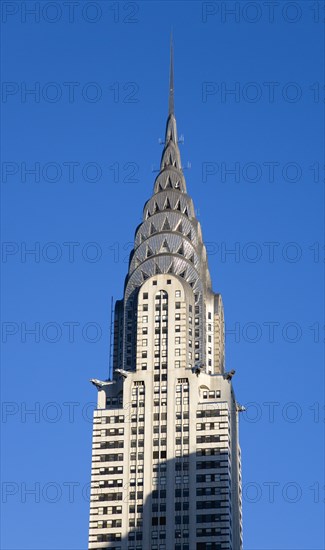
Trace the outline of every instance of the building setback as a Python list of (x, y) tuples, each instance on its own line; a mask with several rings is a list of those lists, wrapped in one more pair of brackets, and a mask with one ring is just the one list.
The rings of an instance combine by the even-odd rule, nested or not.
[(169, 107), (160, 171), (155, 181), (153, 194), (144, 207), (143, 220), (136, 230), (134, 248), (131, 252), (123, 299), (116, 302), (114, 324), (113, 380), (92, 380), (98, 390), (98, 406), (94, 413), (92, 460), (89, 550), (108, 548), (113, 550), (242, 550), (241, 462), (238, 438), (238, 413), (241, 409), (235, 399), (231, 379), (234, 371), (225, 372), (224, 357), (224, 317), (221, 296), (213, 291), (200, 224), (196, 218), (192, 200), (187, 193), (178, 144), (174, 105), (173, 53), (171, 48)]

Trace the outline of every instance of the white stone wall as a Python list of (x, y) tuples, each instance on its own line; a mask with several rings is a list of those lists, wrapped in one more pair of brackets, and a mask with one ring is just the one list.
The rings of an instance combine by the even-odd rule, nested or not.
[[(98, 408), (94, 416), (91, 507), (89, 549), (101, 548), (163, 550), (174, 550), (176, 544), (189, 544), (189, 550), (197, 550), (197, 543), (218, 541), (220, 550), (241, 550), (240, 473), (240, 460), (238, 442), (236, 405), (230, 382), (221, 374), (197, 373), (194, 368), (195, 361), (190, 359), (194, 341), (194, 303), (193, 294), (185, 281), (173, 275), (155, 275), (147, 280), (140, 289), (138, 300), (138, 317), (136, 370), (98, 392)], [(219, 298), (217, 312), (213, 295), (206, 307), (206, 345), (212, 347), (213, 368), (220, 370), (221, 346), (222, 305)], [(220, 503), (217, 509), (199, 508), (201, 502), (211, 501)], [(198, 523), (197, 519), (214, 514), (219, 520), (208, 523)], [(197, 491), (212, 491), (214, 496), (198, 495)], [(175, 497), (175, 489), (185, 491), (186, 496)], [(218, 464), (222, 462), (222, 467), (205, 468), (206, 464)], [(165, 509), (159, 513), (152, 512), (152, 506)], [(142, 536), (141, 540), (127, 541), (130, 533), (133, 538)], [(153, 498), (157, 490), (165, 497)], [(116, 541), (107, 541), (106, 536), (117, 537)], [(186, 507), (178, 512), (175, 507)], [(212, 330), (207, 330), (211, 321)], [(232, 545), (229, 535), (232, 531)], [(100, 448), (109, 445), (113, 448)], [(210, 333), (213, 339), (209, 342)]]

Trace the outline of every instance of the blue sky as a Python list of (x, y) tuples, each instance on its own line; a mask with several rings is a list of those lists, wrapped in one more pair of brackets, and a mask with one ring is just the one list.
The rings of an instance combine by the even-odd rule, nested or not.
[(323, 306), (323, 194), (324, 168), (323, 137), (323, 2), (283, 2), (269, 6), (259, 2), (104, 2), (2, 2), (2, 101), (3, 123), (2, 166), (3, 219), (2, 382), (2, 549), (7, 550), (82, 550), (87, 546), (91, 444), (91, 411), (96, 395), (88, 380), (92, 377), (105, 377), (109, 367), (110, 297), (121, 298), (134, 231), (141, 218), (143, 204), (151, 194), (159, 162), (167, 112), (169, 36), (173, 26), (175, 49), (175, 106), (179, 132), (186, 139), (181, 149), (188, 189), (194, 201), (208, 251), (214, 290), (222, 293), (225, 307), (227, 339), (227, 368), (236, 370), (234, 384), (238, 401), (248, 406), (240, 421), (243, 465), (244, 550), (320, 550), (324, 548), (323, 513), (324, 408), (323, 351), (324, 331)]

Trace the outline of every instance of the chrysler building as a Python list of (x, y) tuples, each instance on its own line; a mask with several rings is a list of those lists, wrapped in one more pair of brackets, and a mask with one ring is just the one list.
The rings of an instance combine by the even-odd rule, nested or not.
[(164, 147), (151, 198), (145, 203), (142, 222), (136, 230), (122, 299), (116, 302), (114, 322), (113, 375), (111, 380), (92, 380), (98, 391), (98, 404), (94, 414), (93, 429), (89, 550), (242, 550), (241, 460), (238, 438), (238, 414), (243, 409), (236, 401), (232, 385), (233, 370), (225, 372), (224, 331), (224, 316), (221, 295), (213, 292), (201, 227), (196, 217), (192, 200), (187, 192), (178, 144), (174, 104), (173, 50), (171, 46), (169, 105)]

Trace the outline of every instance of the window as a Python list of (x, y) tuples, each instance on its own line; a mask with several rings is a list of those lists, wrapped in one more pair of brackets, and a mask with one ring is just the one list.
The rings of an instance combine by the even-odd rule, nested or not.
[(167, 284), (171, 284), (171, 280), (169, 278), (167, 281)]
[(176, 290), (175, 293), (175, 297), (181, 297), (181, 291), (180, 290)]
[(181, 305), (181, 303), (180, 302), (176, 302), (175, 305), (175, 309), (180, 309)]
[(148, 328), (146, 327), (145, 326), (142, 330), (142, 334), (144, 335), (148, 334)]
[(175, 340), (175, 344), (180, 344), (181, 339), (179, 338), (181, 337), (176, 337)]
[(212, 316), (211, 312), (208, 312), (208, 319), (211, 319), (212, 317)]
[(176, 313), (175, 316), (175, 320), (177, 320), (175, 321), (180, 320), (181, 316), (180, 318), (180, 313)]
[(148, 316), (142, 316), (142, 321), (143, 323), (147, 323), (148, 321)]
[(142, 342), (142, 346), (147, 346), (148, 342), (148, 340), (147, 339), (143, 339)]
[(181, 325), (175, 325), (175, 332), (180, 332), (181, 327), (179, 326)]
[(176, 360), (178, 361), (175, 361), (174, 366), (175, 364), (175, 368), (180, 368), (180, 361)]
[(148, 299), (148, 293), (146, 292), (147, 293), (143, 293), (143, 299)]
[(180, 348), (176, 348), (175, 351), (175, 356), (180, 356)]

